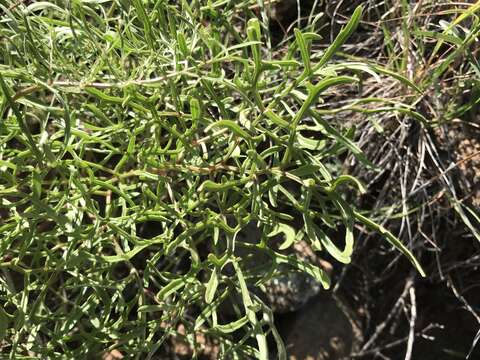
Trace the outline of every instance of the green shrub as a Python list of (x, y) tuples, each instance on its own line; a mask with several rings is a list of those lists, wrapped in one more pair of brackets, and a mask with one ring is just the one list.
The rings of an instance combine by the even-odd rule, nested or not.
[[(367, 167), (374, 168), (353, 141), (354, 128), (338, 131), (316, 105), (344, 86), (357, 86), (365, 75), (387, 74), (417, 91), (411, 82), (378, 66), (355, 62), (331, 62), (333, 56), (355, 30), (363, 11), (360, 7), (326, 51), (312, 51), (312, 44), (318, 41), (314, 22), (309, 30), (297, 31), (285, 54), (272, 47), (267, 26), (268, 18), (257, 19), (251, 9), (255, 1), (182, 2), (152, 1), (55, 1), (8, 5), (2, 2), (0, 64), (1, 105), (0, 144), (0, 270), (0, 348), (12, 358), (88, 358), (116, 348), (127, 357), (150, 358), (162, 353), (164, 342), (172, 336), (182, 336), (195, 350), (198, 332), (217, 342), (222, 358), (268, 357), (267, 336), (275, 337), (278, 356), (285, 359), (283, 344), (274, 326), (271, 310), (252, 289), (259, 288), (278, 273), (280, 263), (291, 270), (309, 273), (327, 289), (331, 281), (322, 269), (285, 252), (295, 241), (304, 240), (316, 251), (326, 253), (341, 263), (349, 263), (353, 248), (355, 221), (380, 232), (421, 271), (412, 254), (390, 233), (354, 208), (355, 192), (364, 189), (355, 178), (342, 174), (337, 161), (347, 151)], [(246, 240), (237, 236), (250, 223), (260, 228), (261, 238)], [(406, 105), (389, 103), (389, 111), (416, 114)], [(232, 307), (233, 316), (224, 317), (222, 307), (229, 301), (242, 305)], [(272, 240), (281, 233), (283, 237), (279, 248)], [(254, 260), (261, 255), (270, 260), (261, 264)], [(186, 333), (178, 333), (179, 323)]]

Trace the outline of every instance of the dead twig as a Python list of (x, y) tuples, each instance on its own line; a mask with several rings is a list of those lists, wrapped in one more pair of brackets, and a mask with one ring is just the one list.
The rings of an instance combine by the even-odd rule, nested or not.
[(415, 326), (417, 315), (416, 301), (415, 288), (416, 287), (412, 286), (409, 289), (410, 300), (411, 304), (410, 313), (411, 311), (410, 321), (409, 323), (410, 327), (408, 339), (407, 344), (407, 348), (406, 353), (405, 360), (411, 360), (412, 357), (413, 345), (415, 337)]

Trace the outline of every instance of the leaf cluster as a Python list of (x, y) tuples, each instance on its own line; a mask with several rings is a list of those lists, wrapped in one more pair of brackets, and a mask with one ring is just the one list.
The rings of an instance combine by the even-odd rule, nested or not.
[[(349, 263), (354, 245), (354, 226), (357, 221), (381, 233), (422, 271), (412, 254), (393, 235), (355, 209), (345, 194), (363, 190), (356, 178), (341, 174), (336, 159), (349, 152), (367, 167), (373, 167), (354, 142), (354, 128), (342, 132), (326, 120), (315, 106), (345, 86), (358, 86), (361, 72), (371, 76), (384, 70), (366, 63), (332, 63), (332, 58), (357, 27), (363, 10), (359, 7), (331, 45), (323, 52), (311, 51), (318, 34), (296, 29), (294, 40), (283, 56), (269, 48), (268, 27), (251, 12), (254, 1), (181, 2), (155, 1), (57, 1), (10, 4), (1, 1), (0, 128), (0, 331), (2, 352), (13, 358), (29, 357), (84, 358), (115, 349), (128, 356), (151, 359), (161, 353), (171, 337), (183, 338), (199, 355), (199, 332), (216, 341), (222, 358), (268, 357), (267, 336), (273, 334), (280, 359), (286, 356), (269, 307), (252, 289), (261, 287), (277, 273), (281, 263), (292, 271), (306, 272), (328, 289), (331, 281), (321, 267), (302, 261), (287, 251), (300, 239), (341, 263)], [(246, 239), (239, 236), (250, 223), (260, 229), (260, 238)], [(234, 316), (225, 317), (221, 308), (232, 302)], [(252, 266), (251, 257), (265, 256), (269, 261)], [(398, 103), (393, 111), (412, 111)], [(284, 237), (279, 247), (273, 243), (278, 234)], [(415, 88), (407, 79), (394, 75), (399, 80)], [(177, 331), (180, 324), (187, 333)]]

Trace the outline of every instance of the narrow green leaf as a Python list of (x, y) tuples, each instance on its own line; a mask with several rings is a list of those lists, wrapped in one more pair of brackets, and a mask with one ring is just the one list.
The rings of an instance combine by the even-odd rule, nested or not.
[(209, 125), (205, 130), (207, 132), (213, 127), (227, 128), (243, 139), (250, 140), (251, 136), (244, 130), (235, 122), (231, 120), (221, 120)]
[(247, 26), (247, 35), (249, 40), (252, 44), (251, 48), (254, 61), (257, 72), (261, 67), (261, 50), (259, 42), (261, 41), (261, 27), (260, 22), (257, 18), (253, 18), (248, 21)]
[(186, 282), (184, 278), (178, 278), (171, 281), (159, 291), (157, 295), (158, 299), (163, 300), (164, 300), (171, 294), (179, 290), (185, 286)]
[(370, 161), (356, 144), (352, 141), (338, 132), (338, 131), (324, 120), (319, 114), (314, 111), (310, 111), (310, 113), (320, 125), (322, 125), (328, 134), (330, 135), (340, 143), (347, 147), (349, 151), (351, 151), (354, 156), (365, 165), (369, 168), (373, 170), (377, 169), (375, 165)]
[(327, 48), (324, 54), (318, 63), (314, 66), (313, 71), (314, 72), (323, 67), (334, 55), (337, 51), (346, 41), (352, 34), (356, 29), (361, 19), (363, 10), (363, 6), (358, 6), (355, 10), (351, 18), (347, 24), (340, 32), (337, 36), (333, 43)]
[(226, 181), (228, 182), (222, 183), (216, 183), (210, 180), (207, 180), (200, 185), (199, 190), (200, 191), (201, 191), (205, 190), (214, 192), (217, 191), (225, 191), (234, 187), (243, 185), (252, 179), (248, 178), (245, 178), (241, 180)]
[(279, 247), (280, 250), (284, 250), (288, 248), (292, 245), (293, 245), (296, 239), (296, 233), (294, 228), (286, 224), (282, 223), (278, 223), (275, 227), (272, 232), (268, 234), (268, 237), (273, 237), (279, 234), (279, 233), (283, 233), (285, 235), (284, 237), (284, 241)]
[(358, 79), (352, 77), (342, 76), (337, 77), (324, 79), (309, 89), (308, 96), (297, 113), (294, 118), (293, 123), (295, 129), (300, 120), (304, 117), (307, 112), (317, 100), (320, 94), (327, 89), (333, 86), (350, 83), (358, 81)]
[(207, 304), (209, 304), (213, 301), (219, 282), (218, 280), (217, 267), (215, 266), (212, 271), (210, 278), (206, 286), (205, 295), (205, 300)]
[(149, 246), (149, 244), (145, 244), (143, 245), (137, 246), (133, 249), (123, 254), (117, 255), (106, 256), (102, 256), (102, 259), (109, 263), (115, 263), (124, 261), (128, 261), (133, 258), (133, 257), (144, 249)]
[(212, 328), (214, 329), (212, 330), (217, 330), (225, 334), (228, 334), (234, 332), (242, 327), (249, 322), (249, 320), (247, 316), (245, 316), (235, 321), (228, 324), (218, 324)]
[(325, 140), (320, 140), (307, 138), (302, 135), (299, 133), (297, 133), (296, 140), (298, 144), (299, 148), (310, 150), (314, 150), (318, 151), (323, 149), (327, 146), (327, 141)]
[(320, 165), (310, 164), (306, 164), (304, 165), (292, 170), (289, 170), (289, 173), (300, 178), (302, 178), (306, 176), (310, 176), (317, 173), (320, 169)]
[(190, 110), (192, 117), (192, 122), (195, 124), (201, 120), (202, 114), (202, 108), (200, 100), (196, 98), (191, 98), (190, 101)]
[(255, 313), (252, 309), (253, 303), (250, 296), (245, 279), (239, 265), (236, 261), (232, 261), (238, 280), (245, 310), (247, 318), (254, 328), (256, 340), (258, 345), (259, 357), (260, 360), (268, 360), (268, 348), (266, 338), (262, 331), (261, 327), (260, 327)]
[(281, 127), (285, 128), (289, 127), (290, 124), (272, 111), (270, 109), (266, 111), (265, 114), (273, 123)]
[(145, 8), (142, 0), (133, 0), (133, 4), (136, 8), (137, 16), (142, 23), (144, 27), (144, 31), (146, 40), (152, 50), (154, 47), (154, 39), (152, 25), (148, 16), (147, 12)]
[(361, 194), (365, 194), (366, 190), (361, 182), (356, 178), (352, 176), (348, 175), (342, 175), (335, 179), (330, 189), (330, 191), (334, 192), (338, 186), (339, 186), (344, 183), (348, 183), (349, 182), (354, 184), (360, 192)]
[(310, 275), (322, 285), (324, 289), (330, 289), (330, 280), (328, 276), (324, 270), (314, 265), (300, 260), (294, 255), (285, 255), (275, 252), (275, 260), (279, 263), (286, 263), (292, 266), (297, 269)]
[(421, 275), (423, 277), (427, 276), (426, 275), (420, 264), (411, 252), (402, 243), (402, 242), (389, 231), (385, 229), (382, 225), (376, 223), (372, 220), (364, 216), (358, 212), (354, 210), (354, 215), (358, 220), (369, 228), (383, 235), (390, 244), (391, 244), (407, 257), (407, 259), (411, 262)]
[(320, 239), (321, 243), (327, 252), (334, 258), (338, 261), (345, 264), (349, 264), (351, 261), (351, 256), (353, 249), (353, 241), (351, 241), (350, 237), (346, 238), (345, 241), (346, 242), (345, 247), (343, 251), (338, 248), (332, 241), (328, 235), (319, 228), (320, 227), (315, 226), (318, 237)]
[(310, 76), (312, 72), (311, 67), (310, 58), (310, 54), (308, 50), (308, 45), (303, 35), (299, 29), (295, 28), (294, 31), (296, 42), (300, 50), (301, 55), (302, 59), (305, 69), (305, 75)]
[(166, 310), (164, 309), (166, 308), (162, 305), (143, 305), (138, 308), (139, 313), (140, 312), (144, 312), (148, 313), (153, 312), (158, 312)]

